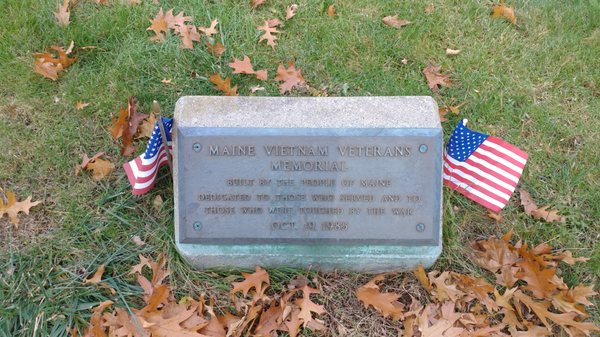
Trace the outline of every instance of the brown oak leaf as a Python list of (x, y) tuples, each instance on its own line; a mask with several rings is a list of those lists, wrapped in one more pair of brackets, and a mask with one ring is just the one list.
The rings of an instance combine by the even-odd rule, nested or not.
[(64, 47), (58, 46), (51, 46), (49, 49), (55, 52), (33, 53), (33, 56), (36, 58), (34, 62), (35, 67), (34, 71), (45, 77), (53, 80), (57, 80), (60, 72), (66, 69), (76, 61), (77, 57), (71, 58), (68, 55), (72, 52), (74, 45), (73, 40), (68, 48), (65, 52)]
[(253, 74), (260, 80), (265, 80), (268, 78), (268, 74), (267, 70), (254, 70), (249, 57), (245, 55), (243, 60), (239, 60), (236, 58), (234, 58), (234, 62), (228, 64), (234, 70), (233, 74)]
[(151, 37), (151, 41), (165, 41), (165, 34), (168, 30), (168, 26), (169, 24), (166, 20), (162, 7), (161, 7), (157, 15), (151, 20), (150, 18), (151, 26), (146, 29), (154, 32), (155, 36)]
[(96, 154), (91, 158), (88, 158), (87, 154), (83, 154), (82, 159), (82, 163), (75, 168), (75, 175), (79, 175), (79, 172), (82, 170), (86, 170), (89, 163), (96, 160), (97, 159), (103, 155), (104, 155), (104, 152), (100, 152)]
[(567, 219), (563, 216), (559, 215), (557, 210), (548, 210), (549, 206), (538, 207), (534, 201), (529, 193), (523, 189), (519, 189), (520, 193), (521, 203), (524, 207), (525, 213), (532, 216), (536, 219), (540, 219), (549, 222), (559, 222), (564, 223)]
[(0, 218), (2, 218), (6, 212), (10, 221), (16, 228), (18, 228), (19, 222), (18, 213), (22, 212), (28, 215), (31, 208), (41, 203), (41, 201), (30, 202), (32, 198), (30, 195), (27, 199), (18, 202), (14, 193), (10, 191), (6, 192), (7, 203), (5, 205), (3, 199), (0, 195)]
[(284, 81), (279, 87), (280, 94), (283, 94), (291, 90), (295, 87), (305, 84), (305, 81), (301, 74), (301, 70), (296, 68), (293, 61), (288, 61), (288, 66), (287, 70), (281, 63), (278, 67), (277, 71), (277, 75), (274, 79), (277, 81)]
[(434, 66), (430, 64), (422, 71), (425, 76), (429, 86), (434, 93), (437, 93), (439, 87), (446, 86), (450, 87), (452, 83), (448, 75), (444, 75), (440, 73), (441, 66)]
[(327, 9), (326, 13), (328, 17), (329, 16), (332, 17), (336, 16), (336, 9), (334, 5), (330, 5)]
[(164, 15), (164, 19), (167, 24), (167, 27), (173, 29), (182, 28), (188, 26), (185, 22), (193, 20), (192, 19), (192, 17), (188, 16), (184, 16), (183, 10), (178, 14), (175, 17), (173, 14), (173, 9), (171, 9)]
[(99, 158), (91, 162), (87, 166), (85, 170), (92, 171), (92, 179), (96, 181), (102, 180), (105, 177), (114, 169), (114, 164), (110, 161)]
[(177, 26), (178, 28), (176, 29), (179, 34), (184, 49), (193, 49), (193, 41), (200, 42), (201, 37), (197, 30), (196, 26), (192, 25), (188, 25), (186, 26)]
[(218, 41), (214, 44), (212, 44), (208, 41), (206, 41), (208, 51), (214, 55), (216, 57), (221, 57), (221, 56), (226, 50), (225, 46), (219, 41)]
[(90, 105), (90, 103), (86, 103), (79, 101), (77, 103), (76, 101), (75, 108), (76, 110), (80, 110)]
[(253, 298), (260, 298), (264, 293), (267, 287), (264, 287), (263, 284), (270, 285), (269, 275), (266, 270), (263, 269), (256, 265), (255, 272), (251, 274), (247, 273), (241, 273), (245, 280), (241, 282), (233, 282), (232, 285), (233, 287), (229, 294), (234, 294), (241, 291), (245, 297), (253, 287), (255, 289)]
[(286, 13), (285, 20), (289, 20), (295, 16), (298, 8), (298, 5), (296, 4), (291, 4), (293, 5), (289, 5), (286, 9)]
[(213, 21), (212, 19), (210, 26), (208, 27), (203, 27), (199, 26), (197, 30), (205, 34), (205, 36), (210, 37), (215, 34), (218, 33), (218, 29), (217, 31), (216, 26), (219, 22), (218, 19), (214, 19)]
[(403, 313), (404, 305), (396, 300), (400, 299), (400, 295), (395, 293), (381, 293), (377, 283), (383, 281), (388, 274), (381, 274), (376, 276), (366, 284), (356, 290), (356, 297), (364, 304), (365, 308), (371, 306), (381, 313), (385, 317), (389, 316), (394, 320), (399, 320), (403, 318)]
[(237, 90), (237, 86), (231, 87), (231, 80), (228, 76), (224, 79), (223, 79), (216, 73), (209, 77), (209, 81), (214, 84), (215, 84), (215, 89), (222, 91), (225, 95), (226, 96), (236, 96), (238, 95)]
[(64, 26), (68, 26), (70, 22), (69, 0), (64, 0), (61, 6), (60, 4), (57, 11), (53, 13), (57, 20), (59, 25)]
[(276, 33), (280, 33), (276, 30), (276, 26), (271, 26), (269, 22), (270, 21), (265, 20), (263, 26), (261, 26), (257, 27), (258, 30), (262, 30), (266, 33), (260, 36), (259, 43), (266, 39), (267, 43), (267, 44), (271, 46), (273, 50), (275, 49), (277, 37), (272, 34)]

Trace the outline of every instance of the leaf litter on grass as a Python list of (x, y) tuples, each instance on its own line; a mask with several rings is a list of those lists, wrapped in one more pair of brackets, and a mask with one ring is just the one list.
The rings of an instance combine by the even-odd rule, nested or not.
[(492, 284), (481, 278), (449, 271), (431, 271), (427, 274), (421, 265), (413, 273), (428, 294), (429, 304), (422, 304), (409, 295), (410, 301), (400, 302), (401, 294), (390, 292), (382, 292), (377, 283), (392, 273), (377, 275), (370, 281), (356, 290), (356, 295), (366, 308), (371, 306), (384, 316), (403, 323), (403, 336), (542, 336), (553, 336), (559, 327), (571, 336), (589, 336), (593, 332), (600, 330), (593, 322), (585, 321), (589, 316), (585, 307), (594, 305), (590, 299), (598, 295), (593, 286), (580, 284), (570, 287), (558, 276), (558, 262), (575, 263), (570, 252), (555, 250), (545, 243), (531, 248), (519, 239), (513, 246), (510, 242), (513, 235), (511, 231), (499, 239), (493, 238), (471, 242), (473, 262), (496, 275), (496, 285)]

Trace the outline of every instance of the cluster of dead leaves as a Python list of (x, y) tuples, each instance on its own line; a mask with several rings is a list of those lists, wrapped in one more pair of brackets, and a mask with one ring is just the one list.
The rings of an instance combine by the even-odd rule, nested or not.
[(473, 262), (496, 275), (496, 286), (483, 279), (448, 271), (432, 271), (426, 274), (422, 267), (417, 268), (415, 276), (428, 295), (431, 303), (423, 305), (409, 293), (410, 303), (401, 303), (401, 294), (382, 292), (378, 283), (384, 280), (387, 274), (378, 275), (355, 292), (367, 309), (370, 305), (384, 316), (403, 323), (403, 336), (440, 337), (463, 336), (554, 336), (558, 327), (562, 328), (571, 336), (589, 336), (591, 332), (600, 330), (594, 323), (583, 321), (589, 316), (584, 306), (592, 306), (591, 297), (597, 295), (592, 286), (577, 285), (569, 288), (558, 275), (556, 267), (560, 261), (570, 264), (588, 259), (584, 258), (573, 258), (569, 251), (554, 251), (547, 243), (532, 248), (520, 241), (514, 245), (510, 243), (512, 231), (500, 239), (494, 238), (470, 243), (474, 251)]
[(58, 80), (59, 74), (73, 64), (77, 60), (76, 56), (72, 58), (68, 56), (72, 53), (74, 46), (73, 40), (66, 51), (63, 46), (51, 46), (47, 52), (39, 53), (32, 53), (35, 58), (34, 64), (35, 68), (35, 72), (40, 74), (45, 77), (55, 81)]
[(538, 207), (534, 201), (529, 193), (525, 189), (520, 189), (520, 195), (521, 203), (524, 207), (525, 214), (535, 217), (534, 218), (543, 220), (547, 222), (557, 222), (564, 223), (567, 219), (563, 216), (559, 215), (557, 210), (549, 210), (549, 206)]
[(110, 131), (112, 136), (115, 141), (121, 140), (121, 156), (130, 156), (135, 150), (133, 143), (134, 138), (151, 137), (156, 122), (156, 118), (153, 113), (151, 115), (140, 113), (138, 110), (138, 102), (137, 98), (132, 96), (128, 100), (128, 105), (126, 109), (120, 109), (119, 113), (117, 118), (113, 118), (113, 124)]
[[(0, 195), (0, 220), (6, 214), (13, 225), (18, 228), (20, 220), (19, 219), (18, 214), (22, 212), (28, 215), (31, 208), (42, 202), (40, 201), (31, 202), (32, 196), (30, 196), (26, 199), (21, 201), (17, 201), (15, 194), (11, 191), (6, 191), (6, 204), (5, 201), (4, 196)], [(0, 188), (0, 192), (2, 191)]]
[(172, 29), (180, 38), (182, 42), (182, 48), (187, 49), (194, 49), (194, 42), (201, 42), (202, 38), (201, 32), (206, 38), (206, 44), (209, 51), (217, 57), (220, 57), (226, 49), (220, 42), (215, 42), (212, 36), (218, 33), (216, 27), (218, 24), (218, 19), (214, 19), (208, 27), (196, 26), (192, 24), (187, 24), (188, 21), (192, 21), (192, 17), (184, 15), (182, 10), (177, 15), (173, 15), (173, 9), (168, 10), (165, 15), (162, 8), (160, 8), (159, 13), (150, 21), (152, 25), (146, 29), (154, 32), (155, 36), (151, 37), (152, 41), (162, 42), (165, 41), (166, 34)]
[(102, 179), (112, 172), (114, 168), (114, 164), (108, 160), (100, 158), (104, 155), (104, 152), (100, 152), (89, 158), (86, 153), (82, 155), (82, 163), (75, 168), (75, 175), (79, 175), (80, 171), (88, 171), (92, 172), (92, 178), (94, 181), (98, 181)]
[[(233, 282), (230, 297), (234, 310), (220, 309), (216, 307), (214, 298), (207, 298), (204, 293), (197, 299), (186, 297), (176, 300), (169, 284), (163, 283), (170, 272), (165, 266), (165, 260), (163, 256), (157, 262), (140, 255), (140, 263), (132, 267), (131, 274), (137, 275), (137, 280), (143, 291), (142, 296), (145, 306), (140, 309), (115, 308), (111, 311), (106, 309), (113, 305), (113, 301), (104, 301), (93, 309), (89, 324), (81, 336), (90, 337), (110, 336), (115, 337), (136, 336), (159, 337), (165, 336), (178, 337), (273, 336), (279, 331), (287, 332), (290, 337), (296, 337), (302, 328), (308, 328), (312, 330), (326, 330), (325, 324), (314, 316), (327, 313), (322, 305), (313, 302), (311, 295), (320, 294), (320, 290), (309, 286), (306, 278), (299, 277), (291, 281), (287, 288), (280, 293), (270, 296), (266, 294), (270, 284), (270, 278), (266, 271), (257, 266), (254, 273), (242, 273), (244, 280), (240, 282)], [(101, 266), (93, 276), (83, 282), (102, 286), (101, 278), (105, 266)], [(72, 337), (79, 337), (78, 329), (74, 328), (70, 331)], [(145, 278), (144, 269), (150, 269), (152, 278)]]

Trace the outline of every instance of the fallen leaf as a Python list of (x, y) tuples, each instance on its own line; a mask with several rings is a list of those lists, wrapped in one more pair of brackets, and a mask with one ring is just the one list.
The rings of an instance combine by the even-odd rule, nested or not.
[(367, 308), (371, 306), (381, 313), (385, 317), (389, 316), (394, 320), (399, 320), (403, 318), (403, 313), (404, 305), (396, 300), (400, 299), (400, 295), (395, 293), (381, 293), (377, 283), (383, 280), (387, 274), (381, 274), (376, 276), (364, 285), (356, 290), (356, 296), (363, 304)]
[[(184, 14), (182, 10), (178, 15), (174, 16), (173, 13), (173, 9), (171, 9), (164, 15), (164, 19), (167, 24), (167, 27), (173, 29), (177, 30), (181, 28), (187, 27), (190, 26), (186, 24), (187, 21), (191, 21), (192, 17), (188, 16), (184, 16)], [(195, 26), (194, 29), (195, 31)]]
[(288, 61), (288, 66), (287, 70), (281, 63), (278, 67), (277, 71), (277, 75), (274, 79), (277, 81), (284, 81), (279, 87), (280, 94), (283, 94), (291, 90), (295, 87), (299, 86), (305, 83), (305, 81), (301, 74), (301, 70), (296, 68), (293, 61)]
[(63, 70), (62, 64), (56, 64), (43, 58), (37, 58), (34, 62), (35, 67), (34, 70), (38, 73), (47, 78), (51, 79), (55, 81), (58, 80), (58, 76), (59, 72)]
[(219, 22), (218, 19), (214, 19), (213, 21), (212, 19), (210, 26), (208, 27), (198, 27), (198, 31), (202, 32), (206, 35), (204, 36), (210, 37), (215, 34), (218, 33), (218, 29), (217, 31), (216, 26)]
[(298, 5), (296, 4), (291, 4), (293, 5), (289, 5), (286, 9), (286, 13), (285, 20), (289, 20), (296, 15), (296, 12), (298, 8)]
[(440, 119), (440, 122), (444, 122), (449, 120), (445, 117), (448, 112), (448, 108), (446, 107), (439, 107), (438, 110), (439, 115)]
[(243, 60), (240, 60), (236, 58), (235, 57), (233, 63), (229, 63), (229, 67), (230, 67), (234, 70), (232, 74), (254, 74), (255, 72), (252, 65), (249, 57), (245, 55), (244, 56)]
[(19, 222), (18, 213), (22, 212), (28, 215), (31, 208), (41, 203), (40, 201), (31, 202), (32, 196), (30, 196), (26, 199), (18, 202), (14, 193), (10, 191), (6, 191), (7, 204), (4, 204), (4, 201), (2, 197), (0, 197), (0, 217), (1, 219), (6, 212), (10, 221), (16, 228), (18, 228)]
[(420, 263), (413, 272), (415, 276), (423, 288), (430, 292), (433, 288), (429, 279), (423, 267)]
[(265, 89), (264, 87), (258, 86), (254, 86), (250, 88), (251, 93), (256, 93), (258, 91), (264, 91)]
[(153, 205), (154, 209), (158, 211), (162, 207), (163, 201), (162, 197), (160, 195), (156, 195), (156, 196), (153, 200)]
[(450, 55), (449, 56), (453, 55), (457, 55), (462, 51), (460, 50), (456, 50), (448, 48), (446, 50), (446, 55)]
[(441, 66), (436, 67), (430, 64), (422, 71), (426, 78), (429, 86), (434, 93), (437, 93), (439, 87), (446, 86), (450, 87), (452, 82), (449, 78), (449, 76), (439, 73)]
[(499, 18), (503, 17), (514, 25), (516, 24), (516, 18), (514, 10), (514, 7), (507, 7), (505, 3), (505, 0), (501, 0), (500, 4), (493, 7), (492, 18)]
[(141, 236), (136, 235), (132, 237), (132, 241), (138, 246), (142, 246), (146, 244), (140, 237)]
[(118, 118), (113, 118), (112, 123), (113, 124), (111, 128), (111, 134), (114, 140), (116, 140), (122, 137), (124, 131), (128, 126), (127, 120), (128, 118), (128, 110), (126, 109), (121, 109), (118, 114)]
[(45, 77), (53, 80), (57, 80), (59, 76), (59, 72), (63, 71), (75, 62), (78, 58), (71, 58), (68, 56), (71, 52), (73, 48), (74, 42), (72, 41), (69, 48), (66, 52), (62, 46), (52, 46), (48, 49), (55, 51), (58, 56), (50, 52), (38, 53), (33, 53), (33, 56), (36, 58), (34, 62), (35, 67), (34, 71)]
[(168, 30), (168, 23), (165, 18), (162, 7), (161, 7), (157, 15), (152, 19), (150, 19), (151, 26), (146, 29), (155, 32), (155, 36), (151, 37), (151, 41), (165, 41), (165, 34)]
[(75, 108), (76, 110), (80, 110), (90, 105), (90, 103), (86, 103), (79, 101), (77, 103), (76, 101)]
[(209, 81), (214, 84), (215, 84), (215, 89), (222, 91), (225, 95), (226, 96), (236, 96), (238, 95), (237, 90), (237, 86), (231, 87), (231, 80), (228, 76), (224, 80), (216, 73), (211, 76), (210, 75)]
[(221, 56), (226, 50), (225, 46), (219, 41), (217, 41), (214, 45), (212, 44), (208, 41), (206, 41), (208, 51), (214, 55), (216, 57), (221, 57)]
[(239, 60), (236, 58), (234, 58), (234, 62), (228, 64), (234, 70), (233, 74), (252, 74), (256, 75), (257, 79), (262, 80), (268, 80), (268, 75), (267, 70), (259, 70), (255, 71), (248, 56), (244, 56), (244, 60)]
[(329, 16), (332, 17), (336, 16), (336, 7), (335, 9), (334, 5), (330, 5), (327, 9), (326, 13), (328, 17)]
[(411, 23), (410, 21), (398, 18), (398, 14), (393, 16), (387, 16), (382, 19), (384, 23), (388, 26), (396, 28), (400, 28), (407, 25)]
[(557, 210), (548, 210), (549, 206), (538, 207), (534, 201), (529, 193), (525, 189), (520, 189), (520, 193), (521, 203), (524, 207), (525, 213), (532, 216), (536, 219), (540, 219), (549, 222), (559, 222), (564, 223), (567, 219), (563, 216), (559, 215)]
[(172, 84), (172, 79), (167, 79), (165, 78), (161, 80), (161, 83), (165, 84), (169, 85), (167, 84)]
[(92, 171), (92, 180), (98, 181), (102, 179), (108, 175), (114, 168), (114, 164), (110, 161), (98, 158), (94, 161), (88, 164), (86, 170)]
[(402, 64), (407, 65), (408, 63), (408, 59), (404, 58), (401, 60), (401, 62)]
[(82, 159), (82, 163), (75, 168), (75, 175), (78, 175), (81, 170), (86, 170), (89, 163), (96, 160), (97, 159), (103, 155), (104, 155), (104, 152), (100, 152), (96, 154), (91, 158), (88, 158), (87, 154), (83, 154)]
[(280, 33), (276, 30), (275, 26), (270, 26), (270, 25), (269, 21), (265, 20), (263, 26), (261, 26), (257, 27), (257, 30), (263, 30), (265, 33), (261, 35), (259, 40), (258, 43), (262, 42), (263, 40), (267, 40), (267, 44), (271, 46), (273, 50), (275, 49), (277, 37), (271, 34), (278, 33)]
[(193, 49), (193, 42), (195, 41), (200, 43), (201, 37), (196, 28), (197, 27), (193, 25), (189, 25), (178, 28), (177, 27), (177, 32), (178, 32), (183, 45), (182, 48), (187, 49)]
[(243, 296), (247, 296), (251, 289), (254, 288), (254, 294), (253, 298), (259, 298), (263, 295), (266, 288), (262, 284), (270, 285), (269, 273), (265, 270), (256, 265), (255, 272), (251, 274), (247, 273), (241, 273), (245, 280), (241, 282), (233, 282), (232, 284), (233, 288), (230, 290), (230, 294), (234, 294), (240, 291), (242, 292)]
[(93, 275), (92, 277), (89, 277), (85, 279), (83, 283), (86, 284), (96, 284), (100, 282), (103, 274), (105, 270), (105, 268), (104, 264), (101, 264)]
[(266, 0), (251, 0), (251, 7), (253, 10), (259, 6), (265, 3)]
[(64, 0), (61, 6), (60, 4), (57, 11), (53, 13), (57, 20), (59, 25), (64, 26), (68, 26), (70, 22), (69, 0)]

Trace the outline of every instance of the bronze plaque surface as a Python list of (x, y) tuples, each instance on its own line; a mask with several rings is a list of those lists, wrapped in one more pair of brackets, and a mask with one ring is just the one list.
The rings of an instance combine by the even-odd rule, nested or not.
[(178, 160), (177, 173), (177, 193), (179, 236), (180, 243), (237, 244), (271, 243), (391, 245), (439, 245), (441, 189), (441, 129), (354, 129), (350, 131), (331, 129), (200, 128), (184, 126), (177, 128), (176, 137)]

